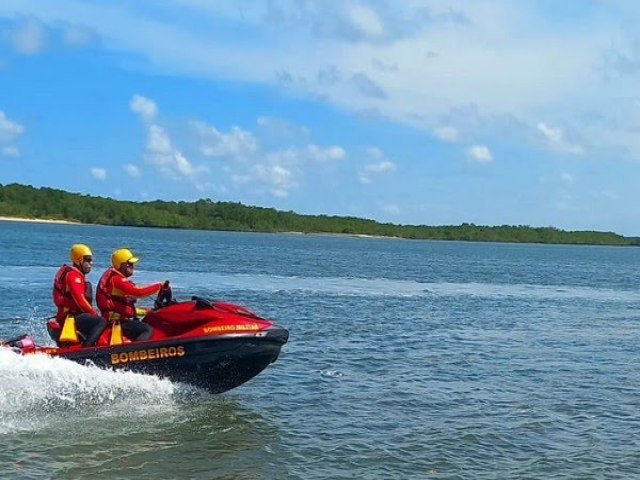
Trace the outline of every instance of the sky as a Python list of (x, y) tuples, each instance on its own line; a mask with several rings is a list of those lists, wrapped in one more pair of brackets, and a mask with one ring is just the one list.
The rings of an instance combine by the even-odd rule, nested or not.
[(600, 230), (640, 237), (640, 211), (637, 207), (640, 154), (640, 2), (628, 0), (330, 0), (0, 0), (0, 184), (19, 183), (128, 200), (231, 201), (306, 214), (348, 215), (397, 224), (428, 225), (510, 225), (551, 226), (567, 230)]

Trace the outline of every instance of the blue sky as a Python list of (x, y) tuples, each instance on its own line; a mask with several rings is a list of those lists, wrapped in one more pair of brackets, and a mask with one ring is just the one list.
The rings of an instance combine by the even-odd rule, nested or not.
[(192, 200), (208, 198), (313, 214), (349, 215), (402, 224), (509, 224), (610, 231), (640, 236), (640, 212), (636, 209), (640, 163), (640, 3), (620, 0), (457, 1), (423, 0), (244, 1), (174, 0), (135, 1), (1, 0), (0, 5), (0, 184), (15, 182), (130, 200)]

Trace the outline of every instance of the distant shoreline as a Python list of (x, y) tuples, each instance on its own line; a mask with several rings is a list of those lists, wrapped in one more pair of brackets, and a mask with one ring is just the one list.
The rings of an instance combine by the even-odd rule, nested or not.
[(0, 216), (0, 221), (10, 221), (32, 223), (43, 223), (62, 224), (77, 225), (81, 225), (81, 222), (77, 222), (65, 220), (44, 219), (30, 218), (16, 217)]
[[(395, 237), (379, 235), (355, 234), (338, 233), (310, 232), (304, 232), (288, 231), (286, 232), (273, 232), (273, 233), (297, 235), (326, 236), (345, 237), (367, 238), (390, 239), (402, 239), (402, 237)], [(17, 217), (0, 216), (0, 221), (11, 221), (29, 223), (43, 223), (56, 224), (79, 225), (87, 225), (83, 223), (65, 220), (45, 219)]]
[(0, 204), (3, 209), (0, 214), (7, 221), (46, 222), (54, 224), (119, 226), (213, 231), (270, 233), (303, 232), (298, 234), (359, 238), (399, 238), (406, 239), (480, 242), (591, 245), (640, 246), (640, 237), (625, 237), (614, 232), (584, 231), (566, 231), (552, 226), (536, 227), (525, 225), (480, 225), (464, 222), (459, 225), (407, 225), (379, 222), (369, 219), (350, 216), (299, 214), (293, 211), (281, 211), (274, 208), (244, 205), (238, 202), (213, 201), (209, 198), (190, 202), (181, 202), (156, 200), (143, 202), (117, 200), (107, 197), (97, 197), (45, 187), (39, 188), (18, 184), (0, 185)]
[[(264, 233), (301, 236), (308, 236), (353, 238), (397, 240), (409, 240), (411, 239), (399, 236), (392, 236), (369, 234), (347, 233), (321, 232), (287, 231), (265, 232), (260, 232), (245, 230), (234, 230), (228, 232), (247, 233)], [(92, 224), (76, 221), (52, 219), (31, 218), (21, 217), (13, 217), (0, 215), (0, 222), (42, 223), (47, 224), (104, 226), (108, 227), (113, 225)], [(556, 245), (573, 245), (596, 246), (608, 246), (619, 247), (621, 245), (609, 244), (592, 244), (588, 243), (580, 244), (569, 243), (519, 242), (513, 242), (494, 240), (489, 243), (509, 244), (522, 243)], [(434, 238), (436, 239), (421, 239), (421, 240), (444, 241), (460, 241), (486, 243), (485, 241), (475, 240), (446, 239), (446, 240)], [(130, 225), (129, 228), (169, 228), (167, 227), (155, 227), (149, 226), (143, 227)], [(200, 231), (215, 231), (226, 232), (227, 230), (194, 229)], [(181, 230), (193, 230), (193, 229), (183, 228), (177, 227)], [(632, 245), (622, 245), (623, 246), (634, 246)]]

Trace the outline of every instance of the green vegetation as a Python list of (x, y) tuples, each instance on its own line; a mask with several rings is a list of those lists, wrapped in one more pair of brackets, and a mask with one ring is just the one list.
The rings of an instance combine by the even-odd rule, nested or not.
[(582, 244), (605, 245), (640, 245), (640, 239), (626, 237), (610, 232), (583, 231), (577, 232), (560, 230), (552, 227), (534, 228), (527, 226), (481, 226), (465, 223), (459, 226), (425, 226), (397, 225), (352, 217), (344, 217), (320, 215), (304, 215), (267, 208), (243, 205), (239, 203), (217, 202), (207, 199), (194, 202), (167, 202), (163, 201), (141, 202), (118, 201), (109, 198), (95, 197), (48, 188), (37, 188), (16, 184), (0, 185), (0, 215), (18, 217), (75, 221), (91, 224), (213, 230), (262, 232), (290, 232), (368, 235), (421, 239), (525, 243)]

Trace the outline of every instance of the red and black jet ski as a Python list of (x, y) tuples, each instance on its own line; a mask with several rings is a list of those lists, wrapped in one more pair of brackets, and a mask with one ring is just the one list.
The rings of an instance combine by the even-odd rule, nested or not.
[[(143, 320), (153, 327), (153, 337), (148, 341), (132, 342), (123, 337), (123, 344), (111, 345), (111, 326), (106, 329), (95, 346), (83, 348), (80, 344), (51, 347), (37, 346), (31, 337), (24, 335), (8, 341), (4, 345), (25, 354), (42, 353), (82, 363), (91, 363), (104, 368), (121, 368), (136, 372), (158, 375), (176, 381), (188, 383), (204, 388), (214, 393), (220, 393), (239, 386), (257, 375), (278, 358), (282, 347), (288, 341), (289, 331), (239, 305), (209, 300), (195, 296), (189, 301), (177, 302), (170, 298), (158, 298), (155, 309), (149, 311)], [(49, 320), (48, 327), (51, 337), (57, 341), (60, 336), (60, 327), (55, 320)]]

